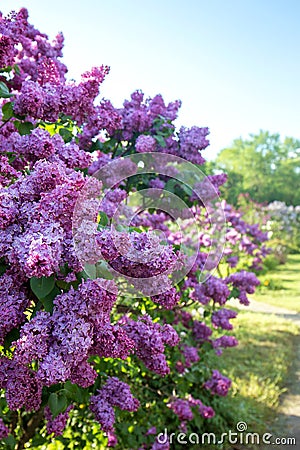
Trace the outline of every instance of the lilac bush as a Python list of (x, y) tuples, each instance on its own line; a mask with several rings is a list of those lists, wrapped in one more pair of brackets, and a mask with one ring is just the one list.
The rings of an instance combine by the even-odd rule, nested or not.
[[(59, 34), (52, 42), (29, 23), (27, 10), (23, 9), (0, 19), (0, 92), (2, 110), (0, 130), (1, 165), (0, 220), (0, 250), (1, 264), (0, 387), (1, 391), (0, 436), (7, 448), (22, 449), (27, 441), (33, 447), (49, 441), (54, 435), (66, 445), (72, 437), (72, 430), (83, 423), (98, 431), (80, 435), (80, 449), (90, 441), (118, 448), (162, 448), (154, 435), (165, 427), (205, 431), (219, 413), (215, 397), (225, 397), (230, 389), (230, 380), (209, 365), (209, 354), (221, 354), (223, 348), (237, 346), (237, 340), (229, 332), (237, 313), (224, 306), (231, 297), (239, 298), (241, 303), (248, 304), (247, 294), (252, 294), (259, 281), (247, 268), (258, 268), (266, 252), (264, 245), (267, 236), (257, 226), (247, 224), (239, 213), (218, 198), (218, 187), (227, 180), (224, 174), (192, 181), (193, 189), (181, 182), (181, 173), (176, 164), (160, 168), (155, 155), (181, 158), (191, 164), (184, 166), (187, 178), (192, 164), (198, 166), (205, 162), (202, 152), (208, 145), (208, 128), (182, 128), (177, 132), (174, 124), (180, 105), (179, 101), (166, 104), (160, 95), (148, 100), (139, 90), (133, 93), (120, 109), (115, 109), (109, 100), (96, 101), (102, 82), (110, 69), (104, 65), (83, 74), (80, 83), (66, 81), (67, 68), (62, 62), (63, 35)], [(125, 217), (129, 214), (132, 195), (151, 187), (150, 196), (142, 198), (150, 203), (133, 217), (129, 227), (111, 227), (120, 204)], [(217, 244), (224, 231), (224, 257), (216, 273), (210, 274), (217, 264), (210, 254), (210, 248)], [(193, 223), (200, 228), (196, 258), (192, 259), (188, 251)], [(128, 157), (150, 155), (151, 172), (138, 175), (139, 161)], [(131, 293), (113, 278), (116, 272), (132, 280)], [(179, 272), (188, 263), (192, 264), (177, 284), (171, 282), (173, 273)], [(179, 212), (186, 221), (181, 233), (174, 227)], [(166, 197), (167, 211), (158, 202), (162, 191), (170, 195)], [(225, 230), (220, 217), (220, 211), (225, 212), (226, 223)], [(128, 172), (136, 175), (122, 179), (119, 174)], [(172, 203), (176, 195), (185, 205)], [(105, 180), (110, 180), (112, 189), (106, 189)], [(99, 192), (105, 195), (103, 202), (99, 201)], [(99, 180), (96, 175), (101, 169), (103, 177)]]

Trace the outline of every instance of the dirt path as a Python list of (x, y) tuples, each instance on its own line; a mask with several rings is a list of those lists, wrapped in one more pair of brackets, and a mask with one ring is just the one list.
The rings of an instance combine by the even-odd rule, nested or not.
[[(289, 377), (286, 385), (287, 391), (282, 395), (278, 418), (275, 424), (276, 434), (280, 437), (294, 437), (296, 440), (296, 445), (271, 445), (260, 447), (263, 450), (274, 448), (280, 450), (296, 450), (300, 449), (300, 334), (296, 337), (295, 347), (296, 351), (294, 360), (291, 368)], [(263, 313), (290, 320), (297, 324), (300, 329), (300, 313), (286, 309), (259, 302), (252, 300), (249, 306), (240, 305), (238, 301), (232, 300), (229, 304), (242, 310)]]

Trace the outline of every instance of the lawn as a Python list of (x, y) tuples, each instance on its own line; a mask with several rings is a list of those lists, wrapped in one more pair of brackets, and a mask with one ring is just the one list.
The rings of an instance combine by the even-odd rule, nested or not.
[[(246, 422), (248, 426), (248, 432), (264, 433), (273, 431), (274, 420), (278, 414), (278, 408), (281, 394), (285, 391), (285, 387), (296, 348), (299, 329), (292, 321), (277, 316), (263, 313), (241, 310), (234, 322), (234, 333), (240, 342), (238, 347), (224, 351), (224, 355), (211, 364), (233, 380), (231, 395), (224, 399), (224, 415), (231, 414), (232, 428), (236, 432), (235, 426), (237, 422), (242, 421)], [(256, 301), (300, 312), (300, 255), (290, 255), (286, 264), (279, 266), (274, 270), (261, 277), (262, 287), (253, 297)]]
[(284, 308), (300, 312), (300, 254), (289, 255), (286, 265), (277, 266), (275, 270), (267, 272), (269, 273), (260, 277), (262, 286), (257, 293), (252, 296), (257, 301)]
[(284, 391), (284, 386), (295, 349), (295, 339), (299, 330), (291, 321), (260, 313), (240, 311), (238, 317), (235, 321), (235, 334), (239, 341), (239, 346), (235, 348), (226, 350), (221, 358), (216, 358), (214, 365), (233, 380), (231, 395), (223, 399), (224, 405), (224, 414), (228, 415), (229, 407), (234, 430), (237, 422), (242, 421), (247, 423), (249, 432), (263, 433), (269, 431), (277, 412), (280, 396)]

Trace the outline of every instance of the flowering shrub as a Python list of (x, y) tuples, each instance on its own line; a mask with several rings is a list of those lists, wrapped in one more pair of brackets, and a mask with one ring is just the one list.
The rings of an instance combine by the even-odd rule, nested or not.
[[(236, 338), (228, 333), (237, 314), (224, 306), (230, 297), (237, 297), (245, 305), (259, 282), (254, 274), (247, 271), (244, 253), (250, 258), (252, 267), (258, 268), (266, 252), (262, 244), (267, 238), (256, 225), (248, 225), (236, 211), (218, 199), (218, 188), (226, 179), (225, 174), (200, 179), (198, 166), (204, 163), (202, 152), (208, 145), (208, 128), (182, 128), (176, 133), (174, 122), (180, 105), (178, 101), (166, 105), (160, 95), (148, 100), (138, 91), (118, 110), (107, 100), (95, 101), (101, 83), (110, 69), (102, 66), (84, 74), (80, 83), (66, 82), (67, 69), (61, 62), (63, 38), (60, 34), (52, 43), (29, 23), (27, 11), (23, 9), (0, 20), (0, 92), (2, 107), (0, 134), (1, 162), (0, 229), (1, 273), (0, 378), (1, 400), (0, 437), (7, 447), (20, 449), (30, 440), (33, 447), (47, 442), (48, 436), (56, 436), (66, 447), (72, 437), (81, 449), (89, 442), (121, 448), (162, 448), (154, 435), (166, 426), (186, 430), (205, 430), (209, 421), (218, 416), (219, 402), (214, 398), (227, 396), (231, 381), (207, 364), (209, 353), (221, 354), (224, 348), (237, 345)], [(61, 435), (70, 419), (73, 431), (84, 422), (87, 433)], [(219, 263), (220, 242), (226, 248), (218, 276), (210, 274)], [(185, 222), (179, 233), (174, 225), (179, 217)], [(194, 241), (190, 232), (195, 224), (200, 230)], [(226, 424), (226, 418), (219, 418), (218, 426)]]
[(300, 206), (287, 206), (284, 202), (274, 201), (267, 206), (266, 209), (269, 219), (267, 226), (269, 233), (269, 238), (277, 244), (275, 254), (282, 263), (286, 260), (286, 254), (289, 252), (298, 252), (300, 248), (300, 235), (299, 231), (300, 217)]
[(239, 195), (239, 210), (246, 218), (247, 222), (252, 223), (259, 223), (261, 228), (268, 235), (268, 248), (272, 249), (271, 255), (263, 262), (266, 269), (273, 269), (279, 264), (285, 263), (289, 253), (298, 253), (300, 246), (300, 236), (299, 232), (300, 214), (300, 206), (289, 206), (280, 201), (274, 201), (268, 204), (262, 204), (255, 202), (246, 194)]

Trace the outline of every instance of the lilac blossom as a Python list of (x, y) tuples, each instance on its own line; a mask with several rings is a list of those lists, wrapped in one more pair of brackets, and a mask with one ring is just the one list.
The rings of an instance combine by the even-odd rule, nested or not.
[(214, 395), (226, 396), (228, 393), (228, 391), (231, 386), (231, 380), (224, 376), (217, 370), (213, 370), (212, 377), (212, 378), (204, 383), (204, 387), (207, 389)]
[[(2, 439), (8, 437), (9, 433), (9, 429), (8, 428), (4, 423), (2, 418), (0, 418), (0, 439)], [(0, 43), (1, 45), (1, 40)]]
[(233, 326), (229, 321), (229, 319), (235, 318), (237, 316), (237, 312), (227, 309), (223, 308), (213, 312), (212, 317), (212, 324), (216, 327), (220, 327), (226, 330), (230, 330), (234, 327)]
[(54, 434), (54, 436), (61, 436), (66, 426), (67, 422), (69, 418), (69, 412), (73, 409), (73, 405), (69, 405), (66, 410), (66, 411), (59, 414), (54, 419), (53, 417), (49, 407), (47, 406), (45, 407), (44, 412), (45, 417), (47, 422), (46, 425), (48, 435), (49, 434)]

